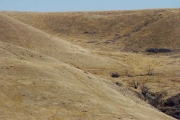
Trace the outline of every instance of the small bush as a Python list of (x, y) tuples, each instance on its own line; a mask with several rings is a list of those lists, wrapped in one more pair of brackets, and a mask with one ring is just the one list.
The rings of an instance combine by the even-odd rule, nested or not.
[(177, 95), (172, 97), (168, 99), (167, 100), (164, 105), (167, 106), (171, 106), (169, 107), (174, 106), (175, 106), (179, 105), (180, 107), (180, 94)]
[(139, 83), (138, 81), (133, 81), (132, 84), (135, 89), (138, 89)]
[(153, 70), (155, 70), (150, 67), (152, 66), (149, 66), (147, 70), (147, 75), (152, 76), (153, 74)]
[(111, 77), (116, 78), (120, 77), (120, 74), (116, 73), (112, 73), (111, 76)]
[(172, 52), (172, 50), (165, 48), (150, 48), (146, 50), (146, 52), (159, 53), (165, 53)]
[(142, 85), (141, 88), (141, 92), (145, 99), (146, 101), (147, 97), (147, 93), (149, 92), (150, 88), (145, 85)]
[(86, 31), (85, 30), (84, 34), (88, 34), (90, 32)]
[(122, 86), (122, 83), (118, 82), (115, 82), (116, 85), (120, 87)]

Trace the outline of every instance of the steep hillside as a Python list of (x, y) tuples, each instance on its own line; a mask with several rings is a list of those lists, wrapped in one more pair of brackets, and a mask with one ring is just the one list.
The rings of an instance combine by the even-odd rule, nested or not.
[(136, 95), (125, 87), (118, 87), (108, 80), (101, 78), (83, 70), (74, 67), (77, 65), (89, 68), (96, 67), (93, 69), (103, 69), (109, 63), (111, 67), (106, 67), (110, 70), (116, 67), (123, 69), (127, 69), (129, 67), (126, 63), (121, 63), (116, 59), (96, 54), (79, 46), (70, 43), (58, 38), (55, 38), (37, 29), (20, 22), (0, 12), (0, 84), (1, 88), (0, 93), (0, 104), (1, 108), (0, 113), (0, 118), (4, 120), (30, 120), (28, 119), (37, 120), (46, 120), (45, 119), (49, 120), (95, 119), (109, 120), (124, 119), (122, 120), (131, 119), (135, 119), (142, 120), (146, 119), (153, 120), (172, 120), (174, 119), (154, 109), (136, 97)]
[[(129, 11), (116, 11), (94, 12), (83, 12), (61, 13), (39, 13), (17, 12), (2, 12), (5, 14), (20, 21), (43, 31), (51, 35), (51, 36), (63, 39), (73, 44), (80, 45), (81, 47), (88, 48), (88, 51), (93, 54), (93, 57), (84, 53), (85, 57), (80, 57), (73, 53), (60, 58), (58, 56), (59, 53), (54, 50), (50, 52), (43, 52), (43, 53), (62, 60), (85, 71), (98, 75), (107, 79), (115, 80), (110, 77), (110, 73), (119, 73), (122, 77), (114, 79), (129, 85), (135, 80), (139, 81), (143, 84), (147, 84), (152, 87), (152, 91), (168, 91), (168, 96), (172, 96), (178, 94), (180, 87), (180, 73), (179, 75), (180, 57), (179, 51), (180, 45), (179, 35), (180, 27), (180, 9), (161, 9), (159, 10), (151, 10)], [(144, 51), (149, 48), (167, 48), (172, 50), (173, 52), (166, 54), (147, 55), (143, 53), (136, 53), (139, 51)], [(152, 69), (153, 75), (147, 75), (149, 69)], [(80, 61), (81, 63), (77, 62), (75, 61)], [(89, 63), (85, 61), (91, 61)]]
[[(131, 68), (127, 65), (122, 63), (114, 59), (106, 57), (102, 57), (95, 54), (93, 54), (89, 51), (79, 46), (73, 45), (61, 39), (54, 37), (53, 37), (38, 30), (32, 27), (26, 25), (5, 15), (1, 15), (1, 37), (1, 41), (19, 46), (30, 49), (31, 50), (39, 52), (44, 54), (62, 61), (72, 65), (75, 66), (86, 69), (96, 72), (96, 69), (102, 69), (106, 67), (107, 71), (102, 71), (100, 72), (104, 72), (108, 75), (113, 70), (115, 66), (118, 66), (120, 71), (122, 71), (126, 68)], [(40, 34), (36, 34), (36, 32), (42, 33)]]

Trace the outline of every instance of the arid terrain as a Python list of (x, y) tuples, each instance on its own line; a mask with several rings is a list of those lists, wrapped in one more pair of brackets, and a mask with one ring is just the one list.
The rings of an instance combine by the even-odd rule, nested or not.
[[(138, 120), (172, 120), (179, 117), (180, 113), (180, 54), (180, 9), (160, 9), (156, 10), (118, 11), (86, 12), (41, 13), (35, 12), (9, 12), (1, 11), (0, 14), (0, 106), (0, 119), (5, 120), (119, 120), (127, 120), (131, 119)], [(142, 90), (143, 86), (148, 88), (148, 94), (143, 94)], [(162, 92), (161, 97), (156, 97)], [(136, 90), (134, 84), (138, 84)]]

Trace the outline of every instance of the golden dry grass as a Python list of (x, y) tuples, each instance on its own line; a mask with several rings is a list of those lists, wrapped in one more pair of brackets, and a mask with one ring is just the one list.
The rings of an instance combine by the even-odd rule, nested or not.
[[(161, 84), (165, 83), (170, 82), (174, 89), (168, 86), (161, 87), (167, 89), (171, 95), (176, 94), (179, 90), (180, 86), (179, 83), (179, 54), (180, 42), (179, 38), (180, 24), (180, 9), (162, 9), (158, 10), (152, 10), (130, 11), (117, 11), (95, 12), (84, 12), (62, 13), (28, 13), (14, 12), (12, 13), (6, 12), (6, 14), (25, 23), (30, 25), (43, 31), (59, 38), (62, 38), (74, 44), (77, 44), (85, 48), (90, 49), (93, 53), (103, 57), (109, 57), (106, 63), (101, 66), (93, 65), (97, 62), (92, 61), (92, 66), (80, 64), (70, 61), (65, 60), (68, 64), (72, 64), (84, 70), (92, 73), (97, 74), (109, 79), (109, 74), (113, 72), (119, 72), (121, 75), (125, 76), (127, 72), (133, 76), (140, 76), (144, 75), (137, 80), (143, 81), (150, 76), (144, 76), (150, 66), (153, 70), (154, 74), (156, 74), (155, 77), (150, 78), (154, 80), (148, 80), (150, 84), (155, 84), (156, 79), (161, 79)], [(128, 51), (132, 52), (133, 51), (137, 52), (144, 51), (148, 48), (168, 48), (177, 51), (172, 54), (148, 55), (141, 53), (136, 54), (134, 53), (125, 53)], [(134, 78), (126, 78), (129, 79), (137, 79), (133, 77)], [(177, 81), (175, 83), (170, 81)], [(152, 87), (159, 87), (158, 85)], [(177, 92), (170, 92), (175, 91)]]
[[(179, 49), (179, 16), (180, 12), (177, 8), (176, 10), (157, 10), (135, 11), (90, 12), (70, 13), (42, 13), (0, 12), (0, 36), (0, 84), (1, 88), (0, 95), (2, 110), (0, 116), (3, 119), (53, 119), (107, 119), (141, 119), (168, 120), (174, 119), (159, 112), (142, 101), (132, 92), (125, 87), (119, 88), (111, 81), (119, 81), (128, 86), (132, 80), (137, 80), (143, 83), (150, 85), (153, 91), (168, 90), (168, 97), (177, 94), (180, 88), (179, 68), (180, 60), (178, 52), (167, 54), (153, 55), (149, 55), (139, 52), (140, 53), (126, 52), (129, 51), (143, 51), (147, 48), (152, 47), (166, 47), (172, 49)], [(113, 72), (118, 72), (121, 76), (115, 80), (109, 76)], [(153, 76), (146, 75), (149, 65), (153, 70)], [(166, 24), (171, 22), (173, 25)], [(132, 35), (128, 36), (129, 32)], [(133, 77), (128, 77), (129, 74)]]
[(160, 10), (153, 10), (131, 11), (116, 11), (108, 12), (110, 11), (104, 12), (84, 12), (62, 13), (6, 13), (9, 15), (21, 21), (46, 32), (60, 37), (61, 38), (65, 38), (72, 42), (89, 48), (90, 49), (99, 48), (100, 50), (111, 51), (143, 51), (150, 47), (165, 47), (173, 49), (179, 49), (180, 45), (178, 32), (180, 29), (180, 16), (179, 18), (180, 10), (178, 9), (169, 9), (165, 10), (164, 9)]

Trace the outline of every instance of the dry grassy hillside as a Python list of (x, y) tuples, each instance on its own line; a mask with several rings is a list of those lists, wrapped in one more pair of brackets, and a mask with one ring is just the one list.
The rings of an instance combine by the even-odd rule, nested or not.
[[(163, 90), (169, 91), (170, 96), (177, 94), (180, 89), (179, 80), (180, 82), (179, 73), (180, 69), (179, 67), (180, 63), (180, 59), (178, 51), (180, 47), (179, 33), (180, 29), (180, 17), (179, 19), (180, 9), (163, 9), (161, 10), (152, 10), (130, 11), (117, 11), (95, 12), (84, 12), (62, 13), (38, 13), (16, 12), (6, 12), (4, 13), (26, 24), (30, 25), (43, 31), (50, 34), (55, 37), (62, 38), (74, 44), (77, 44), (85, 48), (87, 48), (93, 53), (95, 61), (92, 60), (92, 57), (84, 57), (88, 59), (81, 59), (82, 64), (78, 64), (76, 61), (80, 59), (73, 53), (68, 60), (67, 58), (70, 56), (63, 57), (66, 58), (63, 61), (75, 66), (86, 71), (96, 74), (109, 79), (110, 73), (117, 72), (126, 78), (121, 79), (117, 79), (126, 83), (130, 84), (133, 79), (138, 80), (143, 83), (147, 83), (152, 86), (152, 90), (156, 91), (159, 90), (159, 85), (162, 91)], [(144, 51), (149, 48), (167, 48), (173, 50), (173, 53), (168, 54), (152, 55), (146, 55), (139, 53), (129, 53), (126, 51)], [(153, 76), (147, 76), (148, 71), (149, 67), (153, 70)], [(104, 57), (108, 58), (104, 64), (101, 62), (94, 62), (97, 60), (101, 61), (104, 60)], [(97, 59), (97, 56), (101, 56), (103, 58), (101, 60)], [(91, 61), (91, 65), (86, 63), (87, 60)], [(135, 76), (130, 78), (126, 77), (128, 75)], [(58, 57), (58, 55), (54, 55), (53, 57)], [(50, 53), (55, 53), (55, 50)], [(168, 82), (169, 86), (166, 86)], [(51, 56), (54, 54), (50, 54)]]
[(165, 10), (153, 10), (131, 11), (123, 11), (101, 12), (86, 12), (64, 13), (9, 13), (7, 14), (21, 21), (44, 31), (63, 38), (69, 39), (69, 41), (73, 42), (92, 49), (97, 48), (101, 50), (122, 51), (143, 51), (151, 47), (162, 47), (169, 48), (174, 50), (179, 49), (180, 45), (179, 39), (180, 37), (179, 33), (180, 29), (180, 9), (169, 9)]
[[(165, 21), (162, 29), (162, 33), (157, 34), (154, 30), (157, 30), (158, 25), (164, 20), (170, 16), (174, 16), (179, 14), (179, 10), (150, 10), (146, 11), (99, 12), (75, 13), (42, 13), (0, 12), (0, 19), (0, 84), (1, 88), (0, 95), (1, 106), (0, 119), (23, 119), (44, 119), (52, 120), (71, 119), (115, 119), (121, 119), (125, 120), (130, 119), (171, 120), (172, 118), (156, 110), (137, 97), (135, 93), (125, 87), (130, 85), (133, 79), (151, 86), (151, 91), (157, 91), (164, 90), (168, 91), (168, 97), (177, 94), (180, 89), (179, 67), (180, 63), (179, 53), (156, 55), (148, 55), (140, 53), (120, 52), (120, 50), (126, 51), (130, 51), (134, 50), (143, 51), (147, 48), (152, 47), (166, 47), (172, 49), (178, 49), (179, 44), (178, 37), (179, 24), (175, 24), (167, 33), (163, 30), (168, 27)], [(162, 38), (159, 34), (166, 35), (165, 39), (166, 43), (160, 39), (158, 39), (160, 43), (150, 37), (154, 35), (154, 38)], [(115, 79), (111, 78), (110, 74), (115, 72), (119, 73), (120, 77)], [(153, 75), (147, 75), (149, 65), (153, 70)], [(124, 86), (119, 87), (112, 82), (120, 81)], [(168, 18), (178, 22), (178, 15), (174, 19)], [(142, 38), (143, 42), (137, 42)], [(169, 32), (176, 29), (176, 32)], [(173, 35), (172, 39), (168, 36)], [(148, 21), (148, 23), (143, 22)]]

